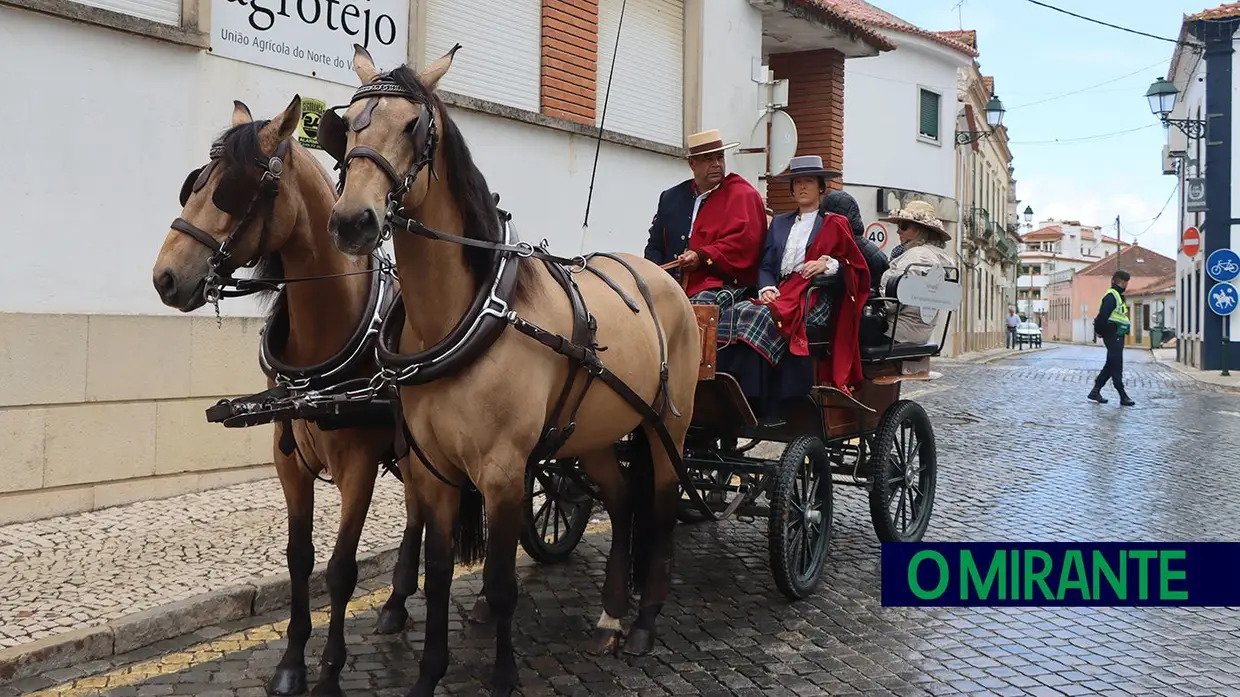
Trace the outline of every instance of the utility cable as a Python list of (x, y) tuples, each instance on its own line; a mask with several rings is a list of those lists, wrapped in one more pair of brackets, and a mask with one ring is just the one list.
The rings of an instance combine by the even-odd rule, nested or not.
[(1059, 144), (1057, 143), (1071, 143), (1104, 139), (1163, 125), (1160, 123), (1152, 123), (1146, 125), (1124, 130), (1075, 138), (1069, 138), (1038, 141), (1009, 141), (1009, 145)]
[(1136, 238), (1142, 236), (1151, 230), (1156, 223), (1166, 211), (1169, 205), (1179, 188), (1179, 182), (1177, 180), (1171, 192), (1157, 215), (1152, 219), (1146, 229), (1139, 233), (1130, 233), (1129, 237)]
[(1116, 82), (1123, 79), (1127, 78), (1166, 63), (1165, 59), (1156, 62), (1115, 78), (1083, 88), (1059, 94), (1039, 100), (1022, 104), (1007, 108), (1008, 112), (1013, 110), (1057, 100), (1061, 98), (1094, 90), (1095, 88)]
[(1113, 24), (1081, 15), (1037, 0), (1027, 0), (1033, 4), (1063, 13), (1073, 17), (1115, 29), (1146, 37), (1177, 44), (1182, 43), (1177, 40), (1140, 31)]

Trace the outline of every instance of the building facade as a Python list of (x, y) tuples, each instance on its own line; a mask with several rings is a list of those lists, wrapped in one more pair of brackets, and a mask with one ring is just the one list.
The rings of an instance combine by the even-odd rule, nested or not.
[(1100, 227), (1082, 224), (1078, 221), (1047, 220), (1039, 223), (1034, 230), (1022, 236), (1016, 283), (1017, 309), (1032, 321), (1041, 323), (1046, 319), (1051, 307), (1049, 285), (1068, 282), (1074, 273), (1133, 245), (1103, 234)]
[(1095, 343), (1093, 322), (1103, 295), (1111, 284), (1111, 277), (1120, 267), (1131, 275), (1126, 296), (1133, 330), (1126, 337), (1127, 344), (1140, 344), (1147, 341), (1149, 330), (1172, 318), (1155, 314), (1166, 310), (1159, 302), (1173, 286), (1176, 261), (1143, 247), (1132, 245), (1124, 248), (1121, 254), (1113, 254), (1080, 268), (1065, 268), (1052, 273), (1045, 291), (1046, 310), (1037, 315), (1046, 340), (1079, 343)]
[[(1018, 242), (1014, 172), (1006, 125), (990, 128), (985, 107), (996, 94), (994, 77), (982, 75), (978, 61), (974, 60), (958, 73), (956, 130), (970, 135), (967, 142), (957, 144), (955, 166), (960, 202), (961, 233), (956, 240), (957, 255), (961, 263), (963, 289), (962, 312), (954, 337), (959, 352), (981, 351), (1005, 345), (1007, 308), (1013, 304)], [(961, 41), (977, 47), (976, 32), (956, 32)]]
[[(584, 248), (641, 252), (659, 192), (691, 175), (682, 157), (685, 132), (717, 127), (731, 140), (745, 139), (759, 106), (753, 64), (781, 65), (803, 114), (842, 113), (842, 85), (813, 79), (824, 55), (841, 75), (843, 59), (892, 49), (883, 38), (817, 2), (793, 0), (628, 0), (622, 25), (618, 0), (373, 0), (364, 13), (357, 5), (240, 3), (229, 0), (0, 0), (0, 92), (15, 96), (0, 114), (13, 137), (5, 149), (8, 167), (22, 177), (0, 191), (9, 245), (0, 280), (0, 379), (0, 524), (197, 491), (272, 475), (272, 428), (226, 429), (205, 421), (204, 410), (220, 398), (257, 392), (266, 386), (256, 356), (262, 309), (242, 298), (223, 301), (219, 326), (210, 307), (185, 315), (162, 306), (151, 283), (151, 266), (179, 206), (176, 195), (186, 172), (202, 164), (211, 141), (228, 126), (233, 99), (246, 103), (256, 118), (271, 118), (297, 93), (306, 104), (343, 105), (357, 85), (349, 65), (353, 43), (364, 43), (381, 69), (424, 65), (459, 42), (463, 45), (440, 88), (493, 190), (529, 237), (549, 240), (553, 251), (574, 255)], [(588, 228), (582, 223), (614, 49), (615, 64)], [(841, 136), (837, 133), (801, 141), (824, 151)], [(76, 76), (70, 93), (47, 86), (62, 76)]]

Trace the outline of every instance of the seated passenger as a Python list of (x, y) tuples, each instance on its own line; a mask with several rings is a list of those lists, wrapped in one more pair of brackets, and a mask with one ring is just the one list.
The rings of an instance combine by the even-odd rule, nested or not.
[(840, 214), (848, 219), (854, 239), (862, 253), (868, 265), (872, 287), (877, 288), (880, 279), (889, 267), (889, 260), (880, 247), (865, 236), (865, 228), (859, 205), (851, 195), (843, 191), (835, 191), (825, 197), (820, 206), (820, 211)]
[(644, 257), (660, 265), (676, 262), (687, 294), (694, 304), (715, 304), (725, 309), (743, 295), (745, 288), (756, 284), (766, 225), (766, 207), (761, 194), (746, 180), (736, 173), (726, 174), (725, 152), (740, 143), (724, 144), (718, 130), (709, 130), (689, 136), (687, 158), (694, 177), (662, 192), (649, 234)]
[[(861, 380), (860, 356), (857, 341), (859, 313), (869, 295), (869, 271), (844, 217), (832, 213), (822, 214), (818, 210), (820, 196), (826, 190), (826, 179), (840, 176), (838, 172), (824, 169), (819, 156), (794, 157), (787, 172), (773, 179), (788, 181), (799, 210), (774, 217), (764, 245), (763, 261), (759, 274), (761, 289), (757, 301), (743, 300), (719, 313), (717, 369), (736, 378), (763, 425), (772, 425), (781, 421), (786, 401), (806, 397), (816, 380), (848, 391)], [(825, 320), (830, 315), (834, 319), (831, 359), (815, 377), (806, 336), (806, 324)], [(840, 302), (812, 289), (809, 283), (816, 275), (842, 273), (843, 288), (838, 295)], [(805, 308), (809, 293), (812, 308)]]
[[(946, 269), (955, 268), (955, 261), (945, 245), (951, 238), (933, 205), (924, 201), (911, 201), (907, 207), (879, 220), (898, 223), (902, 253), (892, 258), (890, 268), (882, 275), (880, 286), (886, 296), (887, 284), (895, 278), (914, 273), (924, 275), (929, 265), (939, 265)], [(922, 308), (915, 306), (902, 306), (897, 317), (894, 304), (889, 304), (889, 321), (886, 339), (902, 343), (926, 344), (931, 341), (938, 313), (928, 322), (922, 318)], [(916, 361), (905, 361), (903, 368), (904, 374), (929, 372), (929, 358)]]

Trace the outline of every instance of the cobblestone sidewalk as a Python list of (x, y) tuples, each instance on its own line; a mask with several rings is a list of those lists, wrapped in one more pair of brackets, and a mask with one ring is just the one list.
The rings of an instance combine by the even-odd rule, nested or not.
[[(124, 616), (263, 577), (285, 576), (286, 514), (278, 479), (272, 478), (199, 493), (0, 527), (0, 650), (80, 628), (98, 626)], [(405, 515), (400, 483), (389, 475), (380, 478), (359, 547), (359, 556), (399, 543)], [(330, 557), (339, 519), (340, 496), (333, 486), (317, 483), (314, 537), (316, 562), (323, 563)]]

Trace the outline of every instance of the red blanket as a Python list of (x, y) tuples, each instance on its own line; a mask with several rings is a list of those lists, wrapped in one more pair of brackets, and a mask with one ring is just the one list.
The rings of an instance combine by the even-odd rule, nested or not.
[(697, 269), (688, 273), (686, 292), (690, 297), (704, 290), (721, 288), (725, 285), (753, 286), (756, 282), (767, 226), (765, 208), (761, 195), (747, 180), (734, 172), (724, 177), (718, 188), (709, 195), (699, 208), (690, 236), (689, 249), (697, 251), (701, 263)]
[[(862, 379), (859, 345), (859, 324), (862, 310), (868, 298), (871, 284), (868, 264), (853, 238), (848, 220), (840, 214), (828, 213), (805, 258), (810, 261), (825, 255), (838, 260), (844, 285), (835, 308), (830, 360), (820, 366), (819, 381), (850, 393)], [(810, 281), (795, 272), (779, 284), (779, 297), (769, 305), (773, 315), (779, 323), (780, 331), (788, 339), (790, 354), (808, 356), (808, 344), (805, 328), (805, 294), (814, 290), (809, 287)]]

